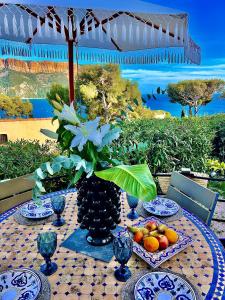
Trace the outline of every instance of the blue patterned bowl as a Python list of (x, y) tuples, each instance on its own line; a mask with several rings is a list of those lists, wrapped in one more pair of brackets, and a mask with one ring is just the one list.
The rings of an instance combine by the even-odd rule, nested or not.
[(195, 292), (190, 284), (184, 279), (177, 274), (171, 272), (160, 271), (156, 272), (152, 272), (145, 275), (140, 278), (137, 282), (135, 286), (134, 293), (135, 300), (156, 300), (154, 299), (163, 300), (196, 300), (196, 296)]

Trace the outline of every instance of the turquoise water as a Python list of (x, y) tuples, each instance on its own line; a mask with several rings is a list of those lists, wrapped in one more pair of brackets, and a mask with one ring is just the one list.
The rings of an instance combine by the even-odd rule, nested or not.
[[(152, 99), (148, 100), (146, 104), (150, 109), (155, 110), (164, 110), (170, 112), (172, 116), (175, 116), (180, 117), (182, 107), (178, 104), (171, 103), (166, 95), (156, 95), (156, 100)], [(33, 118), (49, 118), (53, 116), (53, 110), (46, 99), (30, 99), (31, 104), (32, 102), (33, 108)], [(225, 99), (221, 99), (219, 96), (215, 96), (211, 102), (205, 106), (201, 107), (198, 115), (210, 115), (218, 113), (225, 113)], [(0, 118), (5, 118), (5, 116), (0, 110)], [(188, 111), (187, 107), (186, 109), (186, 113)], [(145, 94), (143, 98), (146, 98)]]

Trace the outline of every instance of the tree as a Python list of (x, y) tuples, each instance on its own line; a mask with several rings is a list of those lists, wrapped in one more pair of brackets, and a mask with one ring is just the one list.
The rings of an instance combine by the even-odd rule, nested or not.
[(10, 97), (3, 94), (0, 94), (0, 110), (3, 111), (6, 116), (11, 117), (24, 117), (24, 116), (28, 117), (32, 115), (32, 105), (28, 100), (24, 101), (21, 98), (17, 97)]
[(173, 84), (169, 84), (167, 90), (169, 98), (172, 103), (178, 103), (184, 106), (189, 106), (189, 115), (192, 116), (192, 110), (194, 107), (194, 115), (197, 115), (201, 106), (206, 105), (211, 102), (212, 98), (215, 93), (220, 91), (224, 88), (225, 84), (224, 80), (216, 79), (209, 80), (189, 80), (181, 81), (177, 83)]
[(142, 105), (141, 94), (138, 88), (137, 84), (130, 81), (122, 78), (119, 66), (117, 65), (107, 64), (109, 65), (90, 65), (82, 67), (81, 73), (79, 76), (79, 91), (77, 86), (76, 92), (77, 98), (80, 92), (82, 99), (87, 107), (89, 117), (92, 119), (97, 116), (101, 116), (107, 122), (115, 120), (121, 112), (128, 112), (128, 115), (132, 116), (132, 112), (135, 108), (134, 100), (137, 99), (137, 105)]

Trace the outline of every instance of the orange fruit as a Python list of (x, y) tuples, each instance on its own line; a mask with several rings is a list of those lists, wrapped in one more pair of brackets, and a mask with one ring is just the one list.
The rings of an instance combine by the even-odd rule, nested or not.
[(138, 243), (140, 243), (142, 241), (144, 234), (143, 235), (142, 231), (137, 231), (134, 235), (133, 240)]
[(165, 231), (164, 235), (166, 236), (170, 244), (172, 244), (176, 243), (179, 237), (178, 235), (173, 229), (167, 228)]
[(159, 240), (158, 242), (157, 238), (153, 237), (148, 237), (144, 239), (144, 247), (147, 251), (152, 252), (154, 252), (158, 250), (159, 246)]

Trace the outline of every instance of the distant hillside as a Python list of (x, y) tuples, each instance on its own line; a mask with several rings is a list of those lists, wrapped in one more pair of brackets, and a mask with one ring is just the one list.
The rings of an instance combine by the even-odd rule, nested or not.
[(11, 70), (4, 70), (3, 68), (0, 72), (0, 93), (6, 94), (10, 96), (19, 96), (23, 98), (45, 98), (48, 91), (53, 83), (59, 83), (63, 85), (68, 85), (67, 72), (55, 73), (29, 73), (19, 72)]

